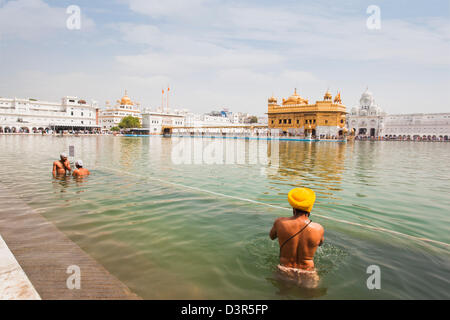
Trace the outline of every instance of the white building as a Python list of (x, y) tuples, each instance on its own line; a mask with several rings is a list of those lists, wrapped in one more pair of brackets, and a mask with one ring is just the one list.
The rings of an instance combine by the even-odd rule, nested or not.
[(370, 93), (367, 88), (366, 90), (362, 95), (359, 102), (359, 106), (353, 107), (350, 114), (347, 114), (347, 128), (350, 130), (354, 130), (356, 136), (372, 137), (376, 137), (381, 136), (383, 131), (384, 125), (384, 118), (386, 114), (376, 103), (371, 92)]
[(120, 101), (118, 99), (115, 106), (111, 106), (107, 101), (105, 109), (101, 111), (99, 119), (102, 131), (108, 131), (113, 127), (117, 127), (124, 117), (129, 116), (138, 117), (142, 124), (142, 118), (140, 108), (138, 103), (132, 102), (125, 90), (125, 94)]
[(404, 114), (386, 115), (384, 129), (382, 136), (386, 138), (403, 139), (414, 139), (439, 140), (448, 141), (450, 136), (450, 113), (420, 113), (416, 114)]
[(347, 128), (354, 131), (356, 136), (361, 138), (370, 137), (379, 137), (391, 139), (415, 140), (419, 139), (448, 141), (450, 136), (450, 113), (431, 113), (401, 114), (389, 115), (376, 105), (372, 93), (367, 90), (361, 95), (359, 106), (352, 108), (351, 113), (347, 115)]
[(258, 118), (257, 116), (258, 122), (258, 124), (263, 124), (267, 125), (268, 123), (268, 117), (266, 116), (259, 116)]
[(205, 114), (184, 113), (185, 119), (185, 126), (188, 127), (199, 127), (218, 126), (222, 126), (231, 125), (232, 121), (228, 117), (218, 116), (214, 116), (206, 114)]
[(149, 134), (159, 134), (163, 133), (163, 127), (169, 127), (171, 128), (176, 127), (183, 127), (185, 124), (185, 119), (184, 115), (177, 114), (173, 113), (167, 113), (147, 111), (142, 114), (142, 130), (148, 130)]
[(66, 130), (73, 131), (95, 131), (99, 129), (98, 120), (98, 107), (96, 101), (89, 104), (85, 101), (76, 97), (65, 96), (60, 103), (43, 101), (34, 99), (0, 98), (0, 133), (10, 133), (21, 132), (34, 133), (51, 130), (58, 131)]

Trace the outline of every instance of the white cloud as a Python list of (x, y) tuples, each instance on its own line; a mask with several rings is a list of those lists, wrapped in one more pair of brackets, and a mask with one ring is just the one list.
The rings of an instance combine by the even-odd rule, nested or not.
[[(0, 37), (3, 39), (12, 39), (39, 40), (44, 37), (52, 35), (58, 32), (68, 32), (66, 25), (66, 21), (69, 16), (66, 12), (66, 8), (50, 6), (42, 0), (14, 0), (1, 4), (0, 2)], [(81, 8), (81, 31), (86, 31), (91, 30), (94, 26), (94, 22), (83, 14), (83, 9)]]
[[(114, 72), (98, 74), (89, 72), (66, 72), (54, 73), (43, 71), (26, 70), (17, 73), (6, 82), (0, 83), (0, 93), (8, 92), (8, 96), (26, 98), (33, 98), (45, 100), (58, 101), (64, 96), (77, 96), (89, 100), (97, 100), (102, 107), (105, 101), (114, 102), (122, 97), (126, 88), (133, 101), (137, 101), (144, 105), (152, 105), (152, 97), (160, 92), (161, 84), (166, 84), (170, 82), (170, 78), (159, 76), (145, 76), (121, 75)], [(42, 82), (43, 86), (39, 85)]]
[[(319, 14), (314, 16), (305, 13), (299, 9), (274, 8), (232, 7), (227, 10), (228, 15), (224, 16), (226, 28), (221, 29), (224, 34), (237, 39), (252, 41), (272, 42), (287, 52), (295, 53), (296, 57), (318, 57), (326, 59), (337, 59), (345, 61), (356, 61), (396, 59), (416, 63), (438, 65), (448, 65), (450, 49), (449, 34), (450, 24), (448, 20), (432, 18), (409, 21), (390, 19), (382, 19), (382, 30), (371, 31), (366, 28), (365, 15), (359, 17), (344, 15)], [(275, 49), (268, 46), (268, 50)]]
[(138, 13), (144, 14), (153, 17), (165, 17), (169, 16), (174, 17), (174, 16), (178, 17), (182, 16), (185, 17), (194, 14), (198, 13), (199, 10), (203, 8), (203, 5), (207, 2), (204, 0), (192, 0), (188, 1), (184, 0), (166, 0), (162, 1), (158, 0), (128, 0), (124, 2), (128, 2), (130, 9)]
[(140, 25), (129, 23), (122, 23), (117, 26), (117, 28), (122, 35), (123, 40), (127, 41), (131, 43), (153, 45), (158, 44), (160, 45), (163, 40), (163, 35), (157, 26), (151, 25)]
[[(153, 107), (159, 104), (161, 88), (170, 84), (173, 88), (172, 102), (178, 106), (190, 108), (197, 112), (210, 110), (224, 105), (233, 109), (261, 114), (266, 112), (267, 97), (272, 94), (287, 97), (296, 86), (300, 94), (311, 101), (320, 99), (328, 86), (332, 92), (340, 89), (345, 103), (351, 108), (368, 84), (382, 107), (395, 106), (390, 112), (419, 110), (424, 104), (443, 109), (445, 86), (450, 84), (449, 80), (443, 81), (443, 70), (449, 70), (450, 44), (450, 21), (440, 18), (402, 19), (387, 19), (382, 15), (382, 30), (372, 31), (366, 28), (367, 15), (364, 8), (359, 15), (346, 6), (326, 9), (320, 4), (302, 4), (298, 2), (253, 3), (209, 1), (196, 0), (192, 1), (119, 0), (129, 6), (130, 11), (114, 17), (113, 22), (99, 18), (106, 28), (98, 28), (92, 37), (79, 43), (100, 60), (98, 66), (85, 54), (85, 61), (62, 57), (58, 67), (71, 69), (65, 74), (44, 71), (34, 64), (35, 70), (14, 73), (8, 83), (0, 83), (0, 89), (21, 91), (41, 97), (75, 94), (85, 97), (96, 97), (100, 101), (118, 99), (125, 88), (133, 98)], [(0, 37), (6, 37), (33, 40), (54, 35), (57, 40), (67, 40), (64, 34), (67, 15), (64, 8), (51, 7), (41, 0), (14, 0), (0, 6)], [(38, 46), (39, 52), (45, 58), (45, 46)], [(395, 85), (396, 90), (392, 90), (394, 81), (404, 81)], [(72, 66), (61, 61), (76, 61)], [(92, 13), (99, 8), (89, 8)], [(435, 78), (436, 70), (441, 78)], [(87, 25), (83, 19), (82, 28)]]
[[(127, 69), (139, 73), (144, 73), (149, 72), (153, 74), (162, 74), (174, 76), (205, 72), (214, 73), (223, 69), (234, 68), (261, 68), (269, 66), (276, 66), (283, 62), (283, 57), (275, 53), (266, 52), (262, 50), (230, 49), (221, 48), (213, 45), (199, 45), (206, 50), (194, 50), (198, 43), (186, 41), (184, 53), (175, 53), (162, 47), (163, 52), (157, 52), (142, 54), (116, 57), (117, 61)], [(181, 43), (175, 40), (174, 45)]]

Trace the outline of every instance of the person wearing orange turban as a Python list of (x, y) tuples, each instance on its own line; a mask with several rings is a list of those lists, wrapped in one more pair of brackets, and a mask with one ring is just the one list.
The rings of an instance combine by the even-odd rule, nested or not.
[(315, 202), (316, 198), (315, 192), (308, 188), (294, 188), (288, 194), (287, 198), (289, 203), (293, 209), (293, 216), (289, 217), (283, 217), (276, 219), (270, 233), (270, 238), (273, 240), (278, 239), (280, 247), (278, 271), (280, 276), (289, 280), (293, 280), (300, 286), (310, 288), (314, 288), (318, 286), (319, 278), (314, 265), (314, 256), (317, 249), (324, 242), (324, 229), (320, 224), (312, 222), (309, 218), (310, 214)]
[(296, 210), (306, 212), (309, 214), (311, 211), (315, 202), (316, 197), (314, 191), (308, 188), (293, 188), (288, 194), (288, 201), (295, 211)]

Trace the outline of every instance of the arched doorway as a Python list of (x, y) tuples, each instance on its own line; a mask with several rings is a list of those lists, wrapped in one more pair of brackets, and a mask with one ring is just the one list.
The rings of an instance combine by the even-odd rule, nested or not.
[(29, 128), (27, 127), (22, 127), (20, 128), (21, 132), (25, 133), (29, 133)]
[(171, 135), (172, 133), (172, 129), (167, 127), (166, 127), (164, 128), (163, 129), (163, 135)]
[(12, 133), (16, 133), (17, 131), (16, 127), (12, 127), (11, 131)]

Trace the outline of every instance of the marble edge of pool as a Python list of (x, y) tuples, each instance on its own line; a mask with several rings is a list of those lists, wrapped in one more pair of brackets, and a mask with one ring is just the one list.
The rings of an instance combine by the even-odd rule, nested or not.
[[(0, 184), (0, 300), (91, 300), (137, 300), (141, 299), (116, 277), (111, 274), (100, 264), (86, 253), (75, 243), (65, 235), (53, 224), (26, 204), (16, 195), (10, 192), (5, 186)], [(74, 278), (78, 268), (79, 281)]]
[(41, 300), (41, 298), (25, 273), (6, 244), (1, 235), (0, 236), (0, 300)]

